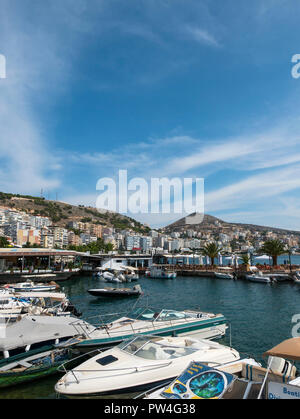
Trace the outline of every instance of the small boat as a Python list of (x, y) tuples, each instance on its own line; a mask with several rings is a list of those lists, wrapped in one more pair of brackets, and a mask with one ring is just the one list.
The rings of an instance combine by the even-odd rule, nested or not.
[(215, 277), (219, 278), (220, 279), (234, 279), (233, 275), (228, 273), (215, 272)]
[(276, 281), (277, 282), (281, 282), (290, 281), (291, 279), (289, 274), (285, 273), (279, 273), (275, 274), (268, 274), (267, 276), (271, 278), (271, 279)]
[(297, 284), (300, 284), (300, 271), (296, 271), (291, 277), (293, 282)]
[(274, 280), (268, 276), (264, 275), (260, 272), (258, 273), (260, 274), (250, 274), (245, 276), (246, 279), (252, 282), (265, 283), (272, 283), (277, 281), (275, 280)]
[(173, 379), (195, 359), (206, 362), (210, 365), (235, 361), (241, 358), (236, 350), (208, 340), (198, 340), (187, 337), (173, 337), (139, 336), (122, 343), (114, 348), (98, 354), (65, 374), (55, 386), (55, 391), (59, 394), (69, 396), (82, 396), (130, 393), (147, 389), (159, 384), (163, 385)]
[(48, 376), (53, 375), (58, 373), (57, 368), (68, 360), (71, 360), (74, 355), (70, 349), (53, 349), (42, 352), (39, 350), (33, 350), (21, 355), (17, 355), (10, 358), (0, 360), (0, 388), (5, 388), (29, 382)]
[(115, 283), (120, 283), (124, 281), (122, 279), (117, 277), (117, 276), (110, 272), (105, 272), (102, 275), (102, 279), (103, 277), (106, 282)]
[[(228, 327), (226, 318), (221, 314), (216, 314), (190, 310), (180, 311), (163, 309), (159, 311), (147, 307), (145, 308), (136, 308), (130, 313), (109, 322), (100, 316), (100, 324), (93, 331), (89, 332), (88, 337), (72, 339), (70, 343), (83, 352), (101, 347), (116, 345), (126, 339), (130, 339), (137, 334), (173, 336), (192, 336), (196, 338), (210, 339), (219, 338), (225, 334)], [(114, 318), (119, 315), (114, 313)]]
[(35, 283), (31, 281), (27, 281), (27, 282), (9, 285), (8, 289), (10, 289), (14, 291), (15, 292), (27, 292), (25, 291), (31, 292), (52, 291), (54, 291), (60, 287), (58, 285), (53, 283), (47, 284), (40, 283), (36, 284)]
[(92, 289), (88, 290), (88, 293), (96, 297), (123, 297), (138, 296), (143, 295), (142, 288), (138, 285), (137, 285), (132, 288), (112, 288), (96, 289)]
[(164, 267), (158, 266), (153, 265), (150, 269), (150, 273), (149, 274), (150, 278), (161, 279), (173, 279), (177, 277), (177, 273), (176, 272), (171, 270)]
[(23, 308), (23, 313), (28, 313), (32, 315), (41, 315), (64, 316), (69, 316), (73, 315), (77, 317), (80, 317), (82, 313), (78, 311), (74, 305), (69, 300), (64, 293), (52, 292), (26, 292), (22, 293), (15, 293), (14, 297), (19, 300), (24, 301), (30, 303)]
[(232, 399), (253, 398), (254, 395), (258, 396), (261, 384), (250, 380), (252, 369), (256, 367), (260, 368), (261, 364), (257, 363), (254, 359), (249, 358), (247, 359), (241, 359), (231, 362), (217, 365), (217, 363), (209, 365), (207, 362), (203, 363), (201, 361), (191, 362), (185, 370), (174, 380), (166, 386), (154, 389), (148, 392), (140, 394), (137, 398), (166, 400), (171, 399), (183, 400), (196, 399)]
[(0, 319), (4, 319), (5, 321), (13, 319), (18, 317), (21, 313), (25, 313), (26, 311), (31, 305), (30, 301), (28, 300), (29, 299), (16, 297), (12, 294), (6, 293), (8, 294), (0, 294)]
[(36, 349), (47, 346), (49, 351), (54, 344), (58, 344), (74, 337), (83, 336), (87, 336), (96, 328), (88, 323), (71, 316), (70, 317), (58, 316), (36, 316), (24, 315), (23, 317), (17, 318), (15, 322), (3, 324), (0, 324), (0, 358), (8, 358), (15, 355), (25, 353), (32, 349)]

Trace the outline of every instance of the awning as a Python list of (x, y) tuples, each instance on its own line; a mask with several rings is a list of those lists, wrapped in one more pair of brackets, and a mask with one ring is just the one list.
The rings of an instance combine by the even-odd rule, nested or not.
[(284, 341), (278, 345), (264, 353), (263, 356), (273, 356), (280, 357), (291, 360), (300, 360), (300, 338), (298, 337), (296, 338), (292, 338)]

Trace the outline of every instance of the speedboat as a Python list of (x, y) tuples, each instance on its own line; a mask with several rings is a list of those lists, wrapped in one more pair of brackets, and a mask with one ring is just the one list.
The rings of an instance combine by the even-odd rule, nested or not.
[(23, 293), (14, 293), (15, 300), (16, 299), (30, 303), (23, 309), (23, 313), (28, 313), (32, 315), (41, 315), (64, 316), (69, 316), (73, 315), (77, 317), (80, 317), (82, 313), (77, 310), (64, 293), (52, 292), (25, 292)]
[(195, 359), (212, 365), (234, 361), (240, 358), (239, 353), (233, 349), (208, 340), (198, 340), (187, 337), (173, 337), (139, 336), (124, 342), (114, 348), (98, 354), (65, 374), (58, 382), (55, 387), (55, 391), (61, 395), (74, 396), (87, 396), (92, 395), (129, 393), (143, 390), (159, 384), (163, 384), (173, 379)]
[(16, 319), (16, 322), (4, 324), (0, 324), (0, 358), (8, 358), (15, 355), (24, 353), (32, 349), (37, 349), (46, 346), (50, 349), (55, 344), (59, 344), (71, 338), (83, 335), (88, 336), (90, 331), (96, 329), (88, 323), (73, 317), (55, 316), (34, 316), (26, 315)]
[(27, 292), (25, 291), (31, 292), (52, 291), (54, 291), (60, 287), (56, 284), (42, 284), (44, 283), (36, 284), (31, 281), (27, 281), (27, 282), (15, 284), (13, 285), (9, 285), (8, 289), (10, 289), (14, 291), (15, 292)]
[(232, 279), (234, 278), (232, 274), (219, 272), (215, 272), (215, 277), (219, 278), (220, 279)]
[(83, 351), (94, 349), (99, 347), (116, 345), (126, 339), (132, 338), (135, 334), (151, 334), (169, 336), (192, 336), (198, 338), (209, 339), (218, 338), (225, 335), (227, 327), (227, 319), (221, 314), (217, 314), (188, 310), (183, 311), (169, 310), (164, 309), (159, 311), (156, 311), (149, 308), (137, 308), (127, 315), (110, 322), (104, 321), (90, 333), (88, 338), (79, 338), (74, 341), (72, 340), (72, 345), (76, 343), (76, 347)]
[(88, 293), (96, 297), (123, 297), (138, 296), (143, 295), (142, 288), (138, 285), (137, 285), (132, 288), (110, 288), (96, 289), (92, 289), (88, 290)]
[(260, 272), (258, 273), (260, 274), (250, 274), (245, 276), (246, 279), (252, 282), (265, 283), (272, 283), (277, 281), (275, 280), (274, 280), (268, 276), (264, 275)]
[(8, 320), (16, 318), (22, 313), (26, 312), (26, 308), (27, 310), (31, 305), (30, 301), (28, 299), (24, 298), (20, 298), (13, 295), (9, 293), (3, 294), (1, 292), (0, 297), (0, 319)]
[(174, 271), (170, 271), (172, 270), (162, 267), (153, 265), (150, 269), (150, 271), (149, 275), (151, 278), (162, 279), (173, 279), (177, 277), (177, 273)]

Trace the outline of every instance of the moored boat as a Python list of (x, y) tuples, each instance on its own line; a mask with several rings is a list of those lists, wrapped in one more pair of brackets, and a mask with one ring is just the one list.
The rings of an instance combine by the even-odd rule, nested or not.
[(259, 274), (250, 274), (245, 276), (246, 279), (252, 282), (263, 283), (272, 283), (277, 281), (270, 278), (270, 277), (265, 275)]
[(0, 358), (7, 358), (19, 354), (23, 354), (32, 349), (36, 349), (47, 346), (49, 350), (55, 344), (61, 343), (71, 338), (83, 335), (88, 336), (90, 332), (96, 328), (88, 323), (71, 316), (37, 316), (25, 315), (22, 317), (18, 318), (12, 323), (0, 324)]
[(215, 272), (215, 277), (219, 278), (220, 279), (232, 279), (234, 278), (232, 274), (219, 272)]
[(221, 314), (217, 314), (188, 310), (183, 311), (169, 310), (165, 309), (158, 311), (153, 310), (149, 308), (137, 308), (130, 313), (113, 321), (109, 322), (103, 320), (100, 325), (90, 332), (88, 338), (80, 338), (70, 341), (77, 346), (81, 351), (85, 351), (105, 346), (110, 346), (115, 345), (138, 334), (151, 334), (167, 336), (192, 336), (196, 338), (211, 339), (218, 338), (225, 335), (227, 327), (227, 319)]
[(157, 265), (153, 265), (150, 269), (149, 274), (150, 278), (161, 279), (174, 279), (177, 277), (177, 273), (165, 267), (162, 267)]
[(249, 374), (253, 367), (262, 367), (254, 359), (248, 358), (236, 360), (232, 362), (220, 364), (216, 363), (210, 366), (207, 362), (203, 363), (197, 360), (190, 363), (186, 369), (174, 380), (165, 387), (155, 388), (145, 393), (140, 394), (137, 398), (152, 399), (181, 399), (185, 400), (194, 399), (237, 399), (257, 397), (262, 384), (250, 380), (251, 374)]
[(70, 371), (59, 380), (55, 387), (57, 393), (69, 396), (81, 396), (128, 393), (139, 391), (168, 382), (179, 374), (194, 359), (198, 359), (211, 365), (235, 361), (240, 357), (238, 352), (231, 348), (206, 340), (199, 340), (188, 337), (174, 337), (138, 336), (102, 353), (98, 354)]
[(0, 388), (5, 388), (26, 383), (48, 376), (53, 375), (58, 373), (57, 368), (64, 363), (74, 357), (72, 350), (68, 349), (51, 349), (46, 351), (36, 350), (29, 351), (25, 354), (17, 355), (10, 358), (0, 360)]
[(115, 297), (120, 298), (124, 297), (137, 296), (143, 295), (142, 288), (138, 285), (137, 285), (132, 288), (110, 288), (96, 289), (92, 289), (88, 290), (88, 293), (96, 297)]
[(52, 291), (54, 291), (60, 287), (57, 284), (53, 283), (47, 284), (39, 283), (35, 283), (31, 281), (21, 283), (8, 285), (8, 289), (10, 289), (14, 291), (15, 292), (27, 292), (25, 291), (31, 292)]

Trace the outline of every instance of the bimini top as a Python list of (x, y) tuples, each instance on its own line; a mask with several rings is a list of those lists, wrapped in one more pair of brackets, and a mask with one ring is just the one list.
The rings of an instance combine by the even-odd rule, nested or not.
[(300, 337), (295, 337), (297, 338), (293, 338), (283, 341), (283, 342), (264, 353), (263, 356), (274, 356), (292, 360), (300, 360)]

